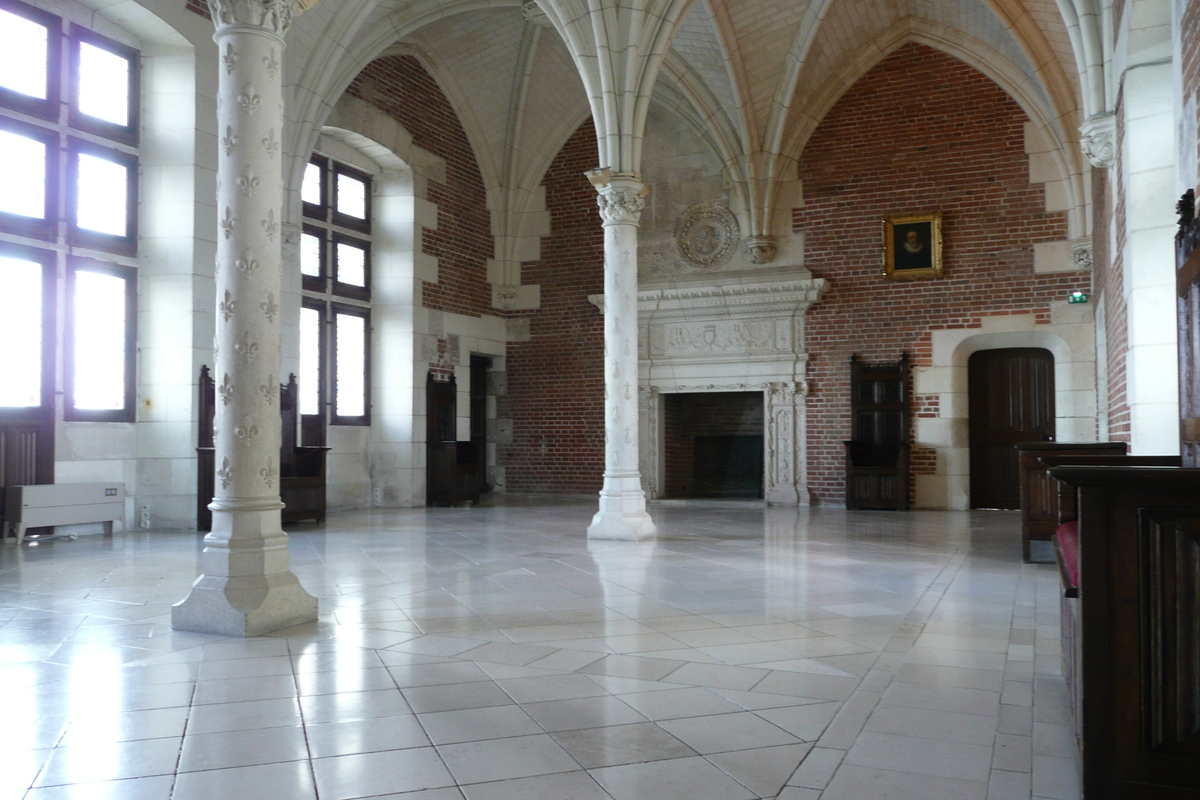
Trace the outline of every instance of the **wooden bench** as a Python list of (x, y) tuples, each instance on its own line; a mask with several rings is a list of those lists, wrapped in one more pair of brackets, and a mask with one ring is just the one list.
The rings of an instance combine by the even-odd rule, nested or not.
[(1051, 463), (1050, 475), (1065, 486), (1076, 514), (1054, 537), (1063, 581), (1063, 660), (1083, 769), (1083, 796), (1089, 800), (1200, 800), (1200, 469), (1145, 465), (1145, 461), (1178, 462), (1177, 457), (1075, 458), (1089, 463), (1056, 464), (1072, 457), (1044, 458)]
[(106, 534), (111, 534), (113, 521), (121, 521), (125, 527), (125, 487), (122, 482), (103, 483), (23, 485), (7, 487), (6, 512), (3, 537), (7, 543), (9, 529), (13, 530), (16, 544), (24, 543), (26, 528), (104, 522)]

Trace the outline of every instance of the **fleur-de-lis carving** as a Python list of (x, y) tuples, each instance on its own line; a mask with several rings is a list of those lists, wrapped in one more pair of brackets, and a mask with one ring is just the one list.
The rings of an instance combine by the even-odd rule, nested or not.
[(279, 226), (275, 220), (274, 209), (269, 210), (267, 219), (261, 221), (260, 223), (269, 240), (273, 242), (274, 238)]
[(222, 57), (222, 60), (225, 66), (227, 75), (231, 74), (235, 66), (239, 59), (239, 57), (235, 52), (231, 44), (227, 43), (225, 53)]
[(249, 197), (254, 195), (262, 182), (254, 173), (253, 169), (247, 165), (246, 173), (238, 177), (237, 182), (243, 194)]
[(269, 322), (273, 323), (278, 312), (279, 308), (274, 297), (273, 292), (268, 292), (266, 300), (258, 305), (262, 311), (263, 311)]
[(221, 468), (217, 470), (216, 475), (221, 481), (221, 485), (223, 489), (228, 489), (235, 476), (235, 470), (231, 465), (228, 457), (224, 457)]
[(264, 483), (267, 488), (274, 488), (275, 481), (279, 474), (278, 470), (273, 463), (268, 462), (268, 466), (258, 471)]
[(236, 391), (236, 386), (232, 381), (228, 373), (224, 373), (223, 379), (221, 384), (217, 389), (218, 393), (221, 398), (223, 405), (227, 405), (231, 402)]
[(234, 433), (243, 446), (249, 446), (259, 434), (259, 429), (254, 418), (249, 415), (243, 416), (241, 425), (235, 426)]
[(234, 350), (247, 364), (251, 364), (257, 359), (261, 349), (260, 345), (256, 342), (250, 339), (250, 332), (246, 331), (240, 340), (234, 344)]
[(263, 57), (262, 61), (272, 79), (279, 69), (280, 65), (276, 56), (276, 52), (274, 48), (271, 48), (267, 57)]
[(278, 393), (278, 385), (273, 376), (268, 374), (267, 379), (268, 382), (259, 386), (259, 390), (266, 402), (270, 405), (274, 405), (276, 397)]
[(227, 206), (225, 209), (225, 213), (220, 223), (226, 239), (230, 238), (236, 227), (236, 221), (231, 208)]
[(232, 126), (227, 125), (225, 134), (221, 139), (221, 143), (225, 152), (226, 156), (230, 156), (232, 153), (238, 142), (238, 136), (233, 133)]
[(280, 143), (275, 134), (274, 128), (271, 128), (267, 137), (263, 138), (261, 141), (269, 157), (273, 158), (280, 146)]
[(258, 260), (254, 259), (249, 248), (243, 251), (242, 257), (236, 260), (235, 264), (238, 270), (247, 275), (251, 274), (257, 270), (259, 266)]
[(253, 116), (260, 107), (262, 102), (261, 98), (257, 93), (253, 85), (247, 84), (244, 91), (238, 95), (237, 99), (239, 104), (248, 115)]

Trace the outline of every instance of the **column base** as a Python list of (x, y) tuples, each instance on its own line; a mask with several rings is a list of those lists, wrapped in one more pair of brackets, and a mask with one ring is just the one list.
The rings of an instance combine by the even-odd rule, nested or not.
[(253, 637), (318, 620), (318, 601), (304, 589), (291, 571), (272, 575), (234, 578), (204, 575), (197, 580), (188, 596), (172, 608), (172, 629), (234, 637)]
[(656, 525), (645, 509), (645, 496), (640, 486), (640, 475), (618, 477), (606, 475), (604, 488), (600, 491), (599, 508), (587, 530), (588, 539), (639, 541), (653, 537), (657, 531)]

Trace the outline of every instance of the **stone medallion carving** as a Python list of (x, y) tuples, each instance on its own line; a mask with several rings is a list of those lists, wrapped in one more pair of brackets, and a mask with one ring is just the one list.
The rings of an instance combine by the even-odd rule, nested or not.
[(675, 245), (682, 259), (693, 266), (710, 269), (722, 266), (728, 262), (741, 237), (737, 220), (724, 204), (716, 201), (708, 201), (693, 204), (685, 210), (677, 222), (674, 231)]

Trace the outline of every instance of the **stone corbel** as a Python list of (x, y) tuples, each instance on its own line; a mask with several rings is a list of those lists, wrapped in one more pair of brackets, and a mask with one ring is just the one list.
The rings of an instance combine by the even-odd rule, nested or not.
[(1092, 165), (1099, 168), (1111, 168), (1115, 162), (1116, 132), (1116, 119), (1113, 113), (1105, 113), (1091, 117), (1080, 126), (1082, 151)]
[(774, 236), (763, 235), (747, 237), (744, 241), (744, 246), (753, 264), (768, 264), (774, 260), (777, 250), (777, 242)]

